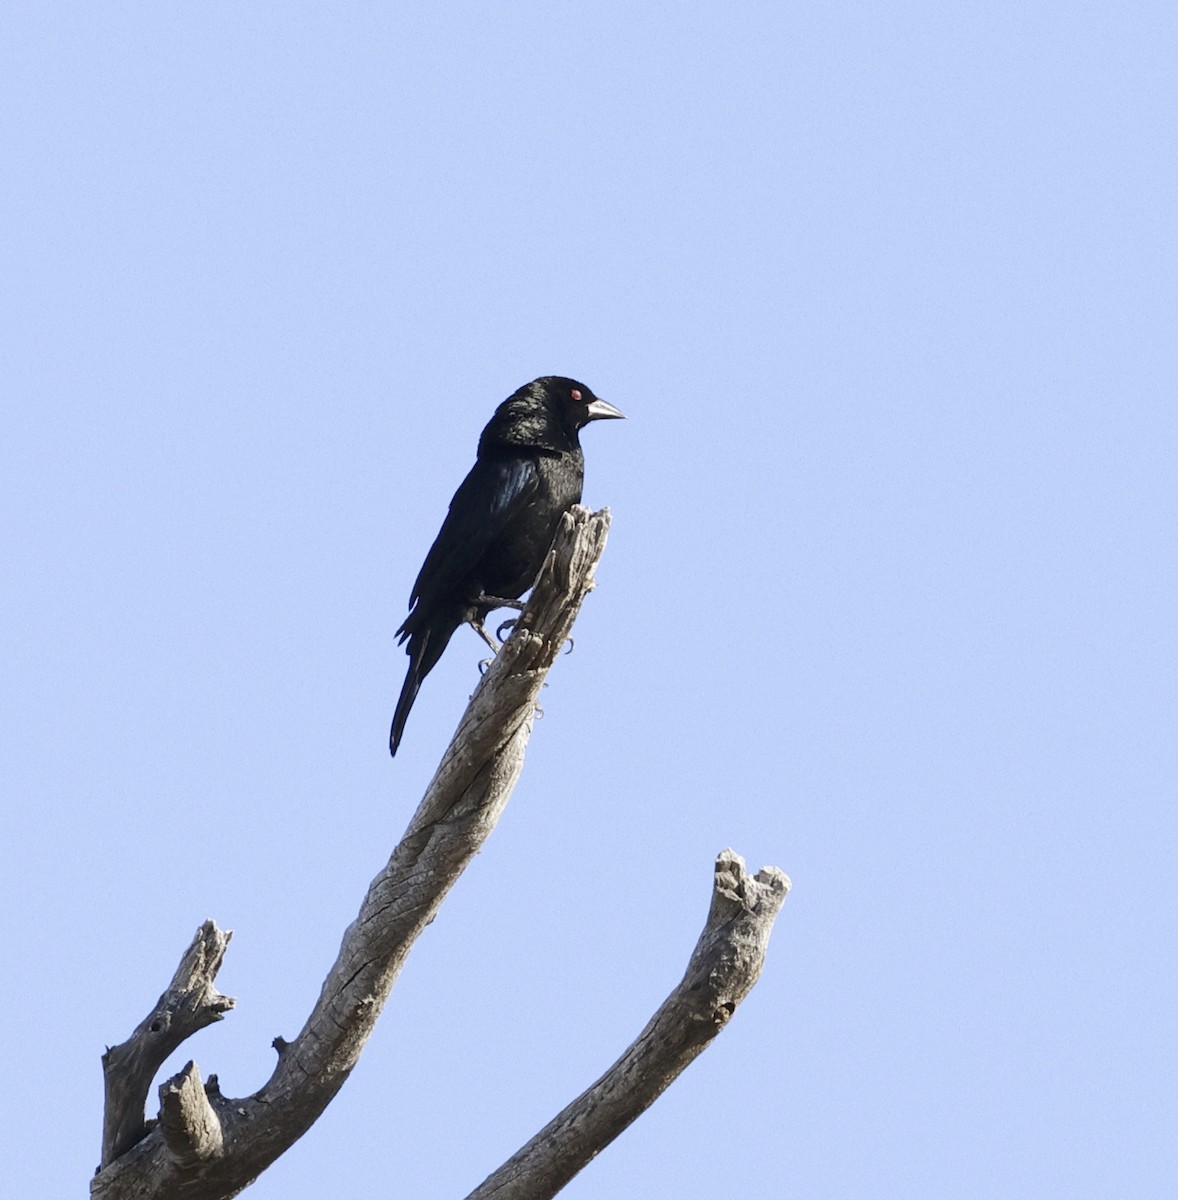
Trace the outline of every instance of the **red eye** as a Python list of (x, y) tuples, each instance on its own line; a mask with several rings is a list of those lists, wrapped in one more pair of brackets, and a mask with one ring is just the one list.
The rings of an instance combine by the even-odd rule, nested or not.
[(571, 392), (571, 397), (574, 401), (579, 402), (583, 399), (581, 391), (577, 389), (573, 389)]

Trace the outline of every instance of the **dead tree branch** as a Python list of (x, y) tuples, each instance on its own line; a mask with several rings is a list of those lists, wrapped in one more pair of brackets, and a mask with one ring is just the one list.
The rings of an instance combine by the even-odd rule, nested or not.
[(471, 1200), (547, 1200), (638, 1117), (715, 1038), (760, 975), (771, 929), (791, 885), (778, 868), (765, 867), (754, 877), (746, 874), (744, 859), (728, 849), (717, 858), (710, 912), (683, 978), (638, 1037), (612, 1067), (467, 1198)]
[(303, 1029), (292, 1042), (275, 1039), (278, 1061), (271, 1079), (254, 1095), (233, 1101), (221, 1097), (213, 1075), (206, 1086), (207, 1112), (191, 1105), (195, 1067), (165, 1084), (162, 1122), (148, 1129), (142, 1113), (151, 1078), (167, 1056), (195, 1031), (215, 1020), (234, 1003), (211, 988), (229, 937), (207, 921), (185, 956), (168, 991), (128, 1040), (105, 1055), (107, 1086), (103, 1162), (90, 1187), (94, 1200), (217, 1200), (237, 1194), (308, 1130), (337, 1092), (355, 1064), (414, 940), (431, 920), (453, 883), (490, 834), (519, 776), (541, 686), (589, 590), (608, 534), (609, 514), (577, 507), (566, 515), (516, 629), (481, 680), (424, 797), (386, 867), (373, 881)]
[(107, 1165), (140, 1140), (146, 1132), (145, 1105), (151, 1082), (167, 1057), (197, 1031), (223, 1018), (224, 1013), (234, 1007), (234, 1000), (219, 993), (213, 985), (232, 933), (220, 931), (212, 921), (206, 921), (198, 930), (167, 989), (127, 1041), (107, 1049), (102, 1058), (105, 1087), (105, 1102), (102, 1165)]
[[(496, 823), (520, 774), (541, 688), (589, 590), (608, 534), (609, 514), (577, 507), (566, 514), (522, 617), (475, 691), (424, 797), (388, 863), (373, 881), (302, 1030), (293, 1041), (274, 1039), (278, 1060), (271, 1078), (254, 1094), (237, 1100), (222, 1097), (215, 1074), (204, 1085), (194, 1062), (160, 1087), (160, 1119), (148, 1123), (143, 1112), (152, 1079), (167, 1056), (201, 1028), (221, 1018), (235, 1003), (212, 986), (230, 937), (209, 920), (198, 931), (167, 990), (129, 1039), (103, 1055), (106, 1089), (102, 1163), (90, 1186), (93, 1200), (220, 1200), (237, 1195), (308, 1130), (337, 1093), (358, 1059), (409, 951)], [(474, 1197), (519, 1200), (551, 1195), (656, 1098), (715, 1035), (759, 975), (770, 928), (789, 884), (773, 867), (750, 879), (738, 857), (726, 851), (717, 862), (712, 911), (683, 981), (615, 1066), (474, 1193)]]

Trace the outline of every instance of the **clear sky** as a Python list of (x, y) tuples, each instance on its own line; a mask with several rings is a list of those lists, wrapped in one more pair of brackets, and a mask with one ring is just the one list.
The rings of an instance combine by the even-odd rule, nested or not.
[(240, 1007), (183, 1048), (233, 1096), (257, 1089), (272, 1069), (271, 1039), (299, 1029), (364, 891), (403, 829), (474, 684), (481, 643), (463, 630), (423, 689), (395, 762), (385, 739), (406, 659), (393, 642), (415, 574), (494, 405), (539, 373), (574, 374), (629, 416), (585, 431), (587, 503), (612, 506), (614, 531), (570, 654), (555, 666), (523, 778), (500, 825), (413, 954), (357, 1071), (319, 1124), (248, 1193), (258, 1199), (461, 1197), (612, 1061), (678, 979), (706, 910), (713, 857), (725, 845), (793, 877), (763, 978), (722, 1036), (662, 1099), (569, 1187), (566, 1196), (1049, 1197), (1173, 1197), (1176, 1177), (1176, 453), (1178, 16), (1167, 3), (456, 3), (9, 4), (0, 18), (3, 327), (0, 911), (7, 1038), (0, 1115), (8, 1195), (81, 1196), (99, 1155), (102, 1045), (123, 1039), (156, 999), (198, 923), (209, 915), (237, 932), (219, 982)]

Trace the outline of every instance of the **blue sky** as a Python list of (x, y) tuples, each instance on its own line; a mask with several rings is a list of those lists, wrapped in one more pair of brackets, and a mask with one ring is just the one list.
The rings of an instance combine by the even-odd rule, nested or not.
[(534, 375), (574, 374), (629, 415), (585, 431), (587, 503), (612, 506), (615, 527), (571, 654), (555, 667), (522, 780), (502, 822), (410, 959), (360, 1067), (318, 1125), (251, 1189), (254, 1197), (461, 1197), (612, 1061), (678, 979), (705, 914), (713, 856), (727, 845), (794, 878), (761, 982), (710, 1050), (564, 1193), (582, 1199), (743, 1191), (804, 1197), (1154, 1197), (1174, 1194), (1176, 724), (1175, 13), (1163, 4), (445, 5), (72, 5), (13, 2), (0, 20), (5, 411), (2, 459), (0, 934), (5, 948), (9, 1084), (0, 1105), (12, 1195), (78, 1195), (98, 1159), (102, 1051), (144, 1016), (206, 915), (237, 932), (219, 982), (240, 1007), (184, 1048), (233, 1095), (252, 1092), (271, 1072), (271, 1038), (297, 1032), (365, 889), (404, 827), (471, 690), (482, 644), (462, 631), (422, 691), (396, 761), (387, 757), (387, 726), (406, 660), (393, 641), (414, 576), (494, 405)]

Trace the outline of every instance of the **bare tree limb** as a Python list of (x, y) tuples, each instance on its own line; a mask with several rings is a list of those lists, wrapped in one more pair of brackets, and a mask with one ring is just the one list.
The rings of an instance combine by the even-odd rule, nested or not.
[(717, 858), (710, 912), (684, 976), (636, 1040), (598, 1081), (585, 1091), (466, 1199), (471, 1200), (548, 1200), (613, 1139), (632, 1123), (712, 1041), (759, 977), (773, 923), (791, 886), (787, 877), (775, 867), (765, 867), (755, 877), (747, 875), (743, 858), (727, 849)]
[[(205, 1085), (194, 1062), (160, 1087), (160, 1119), (150, 1124), (143, 1118), (147, 1091), (163, 1060), (196, 1031), (222, 1017), (234, 1002), (212, 986), (230, 936), (209, 920), (198, 931), (167, 990), (127, 1041), (105, 1053), (106, 1101), (102, 1165), (91, 1186), (93, 1200), (222, 1200), (238, 1194), (315, 1122), (353, 1068), (409, 951), (459, 875), (492, 831), (519, 775), (543, 680), (569, 633), (605, 545), (610, 514), (575, 508), (566, 516), (516, 629), (478, 686), (431, 783), (387, 865), (373, 881), (303, 1028), (293, 1042), (275, 1038), (279, 1062), (261, 1090), (240, 1100), (222, 1097), (214, 1074)], [(471, 1195), (473, 1200), (534, 1200), (551, 1196), (646, 1108), (713, 1039), (759, 976), (771, 927), (790, 885), (775, 867), (750, 878), (740, 857), (727, 850), (717, 860), (711, 911), (683, 980), (616, 1064)]]
[[(105, 1055), (107, 1087), (103, 1164), (90, 1186), (94, 1200), (222, 1200), (239, 1192), (308, 1130), (343, 1084), (357, 1060), (413, 942), (435, 914), (447, 892), (494, 827), (521, 770), (539, 692), (589, 589), (608, 534), (609, 514), (576, 507), (566, 515), (518, 625), (477, 688), (428, 790), (386, 867), (372, 883), (304, 1027), (293, 1042), (275, 1039), (279, 1060), (269, 1081), (254, 1095), (233, 1101), (221, 1097), (213, 1076), (205, 1088), (208, 1112), (192, 1104), (197, 1072), (165, 1085), (165, 1121), (148, 1130), (142, 1110), (150, 1080), (167, 1054), (233, 1003), (196, 985), (211, 984), (228, 938), (206, 922), (166, 995), (126, 1042)], [(206, 935), (222, 937), (219, 954), (203, 960), (204, 973), (185, 968)], [(222, 1145), (217, 1149), (212, 1117), (219, 1126)], [(202, 1002), (184, 1000), (188, 995), (208, 997)], [(161, 1012), (162, 1029), (151, 1028)]]
[(105, 1087), (105, 1102), (102, 1165), (106, 1166), (145, 1136), (146, 1126), (144, 1109), (151, 1082), (167, 1057), (195, 1032), (223, 1018), (223, 1013), (234, 1007), (234, 1000), (219, 993), (213, 984), (233, 932), (222, 932), (210, 919), (201, 926), (183, 956), (170, 984), (147, 1016), (124, 1043), (107, 1049), (102, 1058)]

